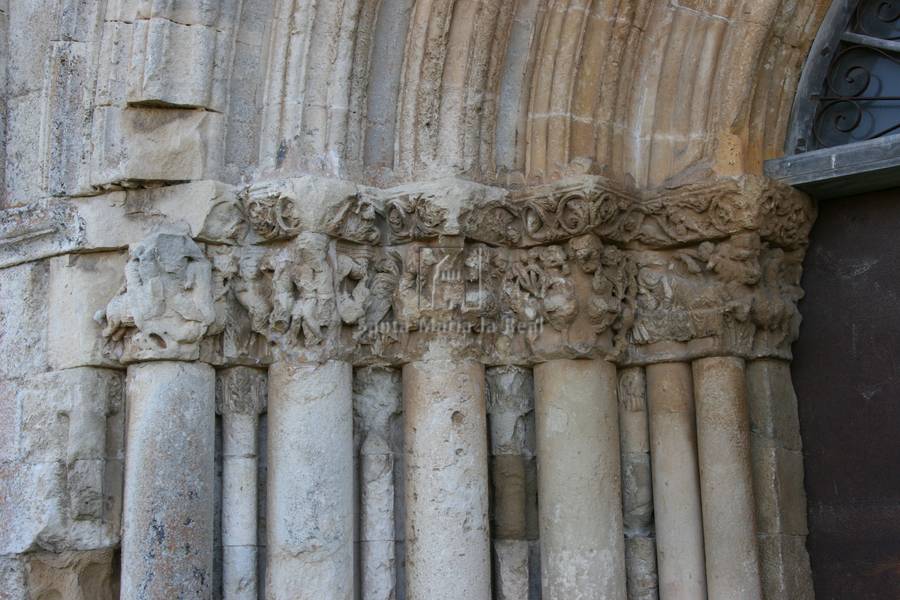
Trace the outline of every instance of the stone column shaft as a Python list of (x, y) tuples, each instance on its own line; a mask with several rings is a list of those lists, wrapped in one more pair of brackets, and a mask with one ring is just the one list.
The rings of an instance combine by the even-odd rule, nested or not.
[(223, 586), (224, 600), (257, 600), (257, 465), (259, 413), (265, 408), (265, 373), (246, 367), (237, 367), (220, 372), (221, 394), (219, 410), (222, 416), (223, 447), (222, 506)]
[(491, 600), (490, 542), (488, 519), (488, 459), (483, 366), (471, 361), (430, 360), (406, 364), (403, 369), (403, 396), (405, 427), (406, 469), (405, 491), (406, 503), (406, 579), (408, 600)]
[(534, 370), (537, 439), (541, 556), (544, 600), (571, 600), (576, 598), (596, 600), (625, 600), (626, 584), (621, 496), (620, 456), (617, 406), (617, 379), (615, 366), (605, 360), (556, 360), (538, 365)]
[(756, 532), (756, 521), (749, 434), (749, 418), (743, 359), (728, 357), (714, 357), (697, 360), (693, 364), (694, 383), (697, 409), (698, 448), (706, 557), (708, 593), (711, 600), (757, 600), (762, 598), (761, 581)]
[(758, 359), (747, 363), (748, 397), (750, 408), (754, 490), (757, 512), (757, 524), (764, 595), (767, 600), (813, 600), (814, 594), (809, 557), (805, 545), (807, 533), (807, 510), (803, 476), (803, 460), (797, 401), (791, 378), (790, 365), (786, 360)]
[(128, 409), (125, 487), (123, 517), (121, 597), (131, 600), (166, 600), (183, 597), (210, 599), (212, 592), (215, 419), (215, 372), (210, 366), (200, 363), (160, 361), (133, 365), (128, 368), (126, 391)]
[(402, 391), (401, 377), (395, 369), (366, 368), (356, 370), (354, 377), (354, 409), (359, 421), (360, 443), (359, 466), (359, 515), (360, 591), (362, 600), (393, 600), (396, 596), (397, 575), (396, 562), (394, 454), (392, 446), (392, 427), (400, 411)]
[(702, 513), (697, 456), (697, 443), (691, 367), (686, 363), (666, 363), (646, 366), (647, 386), (650, 411), (650, 435), (657, 552), (660, 597), (669, 600), (693, 600), (706, 597), (706, 579)]
[(653, 488), (651, 480), (650, 445), (648, 423), (646, 379), (644, 370), (640, 367), (632, 367), (619, 372), (619, 418), (623, 487), (623, 514), (625, 538), (625, 552), (628, 596), (629, 600), (656, 600), (658, 593), (655, 541), (653, 535)]
[(486, 370), (491, 457), (493, 558), (494, 562), (494, 584), (496, 600), (528, 600), (531, 575), (530, 560), (531, 545), (528, 538), (527, 513), (528, 501), (527, 466), (533, 455), (533, 412), (534, 402), (533, 379), (530, 370), (517, 367), (495, 367)]
[(269, 600), (352, 600), (354, 595), (353, 522), (353, 446), (351, 370), (349, 363), (330, 361), (323, 364), (289, 364), (280, 361), (269, 368), (267, 520), (267, 572), (266, 595)]

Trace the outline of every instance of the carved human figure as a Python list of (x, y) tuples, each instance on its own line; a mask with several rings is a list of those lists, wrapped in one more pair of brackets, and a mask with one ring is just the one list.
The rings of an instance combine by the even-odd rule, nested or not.
[(120, 357), (129, 360), (138, 360), (146, 358), (196, 358), (198, 351), (197, 344), (216, 319), (213, 299), (211, 265), (199, 247), (186, 234), (156, 233), (130, 248), (128, 261), (125, 271), (125, 283), (104, 311), (99, 311), (95, 318), (104, 325), (102, 335), (114, 344), (124, 342)]
[(363, 318), (366, 313), (366, 305), (371, 294), (368, 285), (368, 272), (373, 250), (367, 246), (358, 246), (346, 244), (339, 244), (336, 261), (336, 279), (338, 287), (337, 309), (343, 323), (349, 325), (357, 324), (363, 326)]
[(797, 304), (804, 294), (799, 284), (802, 261), (798, 256), (786, 254), (780, 247), (765, 251), (761, 261), (761, 282), (754, 292), (751, 316), (755, 325), (764, 331), (776, 334), (776, 339), (772, 340), (777, 344), (795, 339), (799, 332), (800, 316)]
[(401, 269), (401, 259), (394, 253), (387, 253), (386, 255), (376, 258), (374, 262), (374, 271), (369, 286), (370, 294), (366, 306), (365, 331), (374, 331), (387, 317), (393, 307), (394, 295), (398, 288)]
[(559, 331), (565, 331), (576, 317), (578, 309), (574, 285), (571, 279), (565, 251), (563, 247), (554, 245), (540, 248), (538, 254), (542, 271), (541, 294), (542, 301), (541, 310), (542, 315), (550, 325)]
[(716, 287), (724, 305), (724, 312), (741, 322), (747, 321), (752, 305), (752, 287), (759, 283), (761, 275), (759, 260), (761, 245), (759, 236), (756, 232), (733, 235), (729, 240), (716, 244), (708, 242), (701, 244), (699, 251), (700, 256), (707, 261), (706, 269), (716, 274), (725, 287)]
[(332, 279), (332, 271), (327, 261), (326, 252), (327, 237), (304, 233), (276, 257), (273, 279), (273, 311), (270, 318), (270, 327), (274, 333), (286, 335), (289, 342), (303, 338), (306, 346), (314, 346), (323, 342), (326, 330), (331, 326), (335, 312), (335, 295)]
[(233, 283), (235, 295), (239, 303), (249, 312), (252, 330), (263, 335), (267, 333), (269, 319), (273, 309), (272, 298), (272, 283), (267, 275), (266, 260), (266, 249), (256, 246), (248, 246), (241, 248), (238, 266), (238, 274)]

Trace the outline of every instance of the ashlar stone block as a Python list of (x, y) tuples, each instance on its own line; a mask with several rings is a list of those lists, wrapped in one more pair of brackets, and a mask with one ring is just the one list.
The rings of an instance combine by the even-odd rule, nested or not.
[(109, 299), (115, 295), (123, 283), (127, 254), (123, 252), (110, 252), (60, 256), (50, 260), (50, 281), (49, 302), (51, 318), (48, 323), (49, 361), (54, 369), (64, 369), (81, 366), (118, 366), (116, 362), (103, 354), (104, 342), (100, 334), (102, 327), (93, 319), (96, 312), (104, 308)]
[(222, 114), (203, 110), (135, 107), (130, 108), (110, 107), (99, 107), (94, 110), (92, 138), (95, 142), (91, 163), (91, 185), (97, 187), (139, 181), (183, 181), (216, 178), (221, 162), (224, 145), (222, 141), (224, 119)]
[(128, 104), (165, 105), (188, 107), (200, 107), (222, 112), (226, 106), (227, 69), (224, 63), (229, 56), (228, 47), (231, 35), (210, 26), (178, 23), (164, 18), (140, 19), (134, 23), (133, 47), (128, 77), (127, 98)]
[(44, 371), (48, 368), (48, 345), (47, 326), (49, 315), (48, 295), (49, 287), (49, 262), (42, 261), (24, 264), (0, 270), (0, 336), (0, 378), (10, 379)]
[(123, 448), (122, 425), (122, 374), (116, 371), (102, 369), (80, 368), (48, 373), (18, 380), (0, 383), (0, 403), (6, 416), (13, 416), (12, 425), (5, 428), (3, 462), (0, 468), (0, 494), (5, 499), (1, 507), (11, 515), (0, 520), (0, 554), (18, 553), (37, 548), (52, 550), (107, 548), (117, 541), (121, 492)]

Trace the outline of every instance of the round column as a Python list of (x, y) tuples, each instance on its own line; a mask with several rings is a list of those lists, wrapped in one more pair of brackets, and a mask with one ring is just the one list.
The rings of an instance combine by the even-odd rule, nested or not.
[(220, 372), (223, 451), (222, 504), (223, 588), (224, 600), (257, 600), (257, 436), (260, 411), (264, 408), (266, 387), (265, 374), (249, 367), (236, 367)]
[(527, 514), (528, 510), (527, 465), (533, 456), (533, 448), (529, 447), (529, 437), (532, 429), (534, 400), (533, 379), (530, 370), (518, 367), (505, 366), (489, 368), (486, 372), (491, 459), (492, 503), (492, 525), (494, 568), (494, 584), (497, 600), (527, 599), (531, 576), (530, 561), (531, 545), (528, 539)]
[(270, 600), (352, 600), (354, 596), (353, 513), (353, 465), (352, 370), (349, 364), (337, 360), (321, 364), (301, 364), (275, 363), (269, 370), (268, 414), (267, 549), (268, 556), (266, 594)]
[(472, 361), (430, 360), (405, 365), (403, 369), (403, 390), (406, 466), (405, 496), (406, 502), (406, 575), (408, 600), (491, 600), (490, 542), (488, 520), (488, 457), (483, 366)]
[(718, 600), (756, 600), (762, 598), (761, 582), (756, 533), (756, 522), (749, 434), (749, 417), (743, 359), (729, 357), (714, 357), (694, 361), (693, 368), (696, 403), (700, 477), (703, 511), (703, 524), (706, 554), (707, 582), (709, 597)]
[(643, 367), (632, 367), (619, 370), (619, 419), (623, 493), (622, 497), (625, 540), (625, 558), (627, 587), (630, 600), (658, 598), (658, 581), (656, 565), (656, 549), (653, 531), (653, 501), (646, 382), (645, 373)]
[(697, 456), (695, 420), (691, 366), (685, 362), (648, 365), (646, 371), (650, 412), (651, 457), (660, 597), (669, 600), (693, 600), (706, 597), (706, 581), (701, 500)]
[(395, 522), (395, 464), (392, 437), (394, 424), (400, 412), (402, 392), (401, 377), (397, 370), (371, 367), (356, 370), (353, 383), (354, 409), (358, 419), (358, 431), (361, 438), (358, 463), (359, 485), (359, 551), (361, 600), (391, 600), (396, 597), (397, 572)]
[(570, 600), (577, 598), (596, 600), (626, 600), (626, 591), (617, 400), (617, 378), (615, 365), (603, 360), (556, 360), (538, 365), (534, 368), (542, 579), (543, 600)]
[(215, 415), (215, 371), (204, 363), (160, 361), (137, 364), (128, 367), (126, 380), (127, 416), (125, 483), (123, 512), (121, 597), (133, 600), (168, 600), (172, 598), (211, 598), (213, 551)]

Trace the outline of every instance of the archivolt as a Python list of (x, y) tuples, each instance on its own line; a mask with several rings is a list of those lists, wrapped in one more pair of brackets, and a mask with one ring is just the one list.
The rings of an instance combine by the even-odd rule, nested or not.
[(379, 183), (455, 175), (491, 182), (552, 179), (568, 172), (590, 169), (643, 186), (657, 185), (688, 170), (707, 169), (722, 173), (760, 173), (762, 160), (779, 154), (796, 85), (805, 55), (828, 5), (827, 0), (339, 0), (311, 2), (280, 0), (274, 9), (260, 162), (263, 167), (319, 166), (346, 176), (364, 176)]

